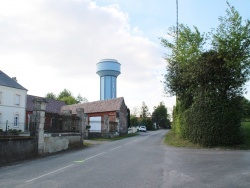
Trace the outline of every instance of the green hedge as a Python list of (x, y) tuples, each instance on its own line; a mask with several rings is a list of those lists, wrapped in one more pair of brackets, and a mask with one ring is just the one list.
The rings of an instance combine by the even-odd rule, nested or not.
[(188, 109), (184, 109), (179, 100), (173, 112), (173, 122), (172, 129), (175, 134), (181, 137), (189, 140), (193, 143), (208, 147), (212, 146), (231, 145), (239, 144), (243, 143), (243, 137), (241, 131), (242, 108), (241, 107), (240, 97), (236, 97), (229, 99), (225, 97), (216, 96), (216, 93), (207, 95), (200, 93), (195, 97), (195, 101)]

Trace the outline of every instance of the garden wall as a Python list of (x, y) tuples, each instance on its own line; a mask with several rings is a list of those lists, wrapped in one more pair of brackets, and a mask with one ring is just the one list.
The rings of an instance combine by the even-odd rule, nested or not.
[(28, 158), (37, 156), (38, 152), (37, 144), (38, 144), (36, 139), (32, 137), (3, 137), (5, 138), (0, 138), (0, 166), (1, 166), (8, 163), (16, 161), (21, 160)]

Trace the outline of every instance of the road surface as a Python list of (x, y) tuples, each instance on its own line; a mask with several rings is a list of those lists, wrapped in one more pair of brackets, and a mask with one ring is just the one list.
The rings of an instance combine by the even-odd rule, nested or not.
[(27, 188), (31, 187), (38, 188), (50, 187), (67, 188), (71, 187), (78, 188), (153, 188), (182, 187), (250, 187), (250, 151), (234, 151), (199, 149), (194, 149), (176, 148), (164, 145), (162, 141), (167, 130), (160, 130), (158, 131), (150, 131), (141, 133), (137, 136), (116, 141), (106, 143), (89, 148), (60, 154), (28, 161), (14, 165), (3, 167), (0, 168), (0, 188), (15, 188), (13, 187)]

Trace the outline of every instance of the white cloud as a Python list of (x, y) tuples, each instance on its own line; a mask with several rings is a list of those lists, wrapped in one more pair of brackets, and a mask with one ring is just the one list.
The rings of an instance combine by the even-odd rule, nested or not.
[[(163, 91), (160, 75), (165, 72), (165, 64), (161, 50), (157, 45), (145, 37), (139, 28), (130, 28), (128, 15), (120, 11), (119, 6), (114, 5), (110, 6), (100, 7), (90, 0), (63, 1), (59, 0), (36, 1), (30, 0), (7, 0), (0, 3), (0, 69), (10, 76), (16, 76), (20, 84), (21, 84), (29, 90), (28, 94), (43, 96), (49, 92), (59, 93), (65, 88), (69, 89), (75, 96), (79, 93), (90, 101), (99, 100), (99, 78), (96, 74), (96, 64), (101, 59), (108, 58), (117, 59), (121, 64), (121, 74), (118, 78), (118, 96), (124, 96), (128, 107), (141, 106), (142, 100), (149, 106), (151, 111), (160, 101), (167, 100), (162, 97)], [(172, 104), (166, 106), (172, 106)]]

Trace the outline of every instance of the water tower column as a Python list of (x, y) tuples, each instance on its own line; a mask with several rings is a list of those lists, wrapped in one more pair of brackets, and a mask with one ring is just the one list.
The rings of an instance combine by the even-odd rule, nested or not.
[(117, 61), (113, 59), (103, 59), (105, 60), (101, 60), (98, 64), (97, 62), (97, 72), (96, 72), (100, 77), (100, 100), (103, 100), (116, 98), (116, 94), (117, 80), (116, 82), (117, 77), (120, 73), (120, 63)]

